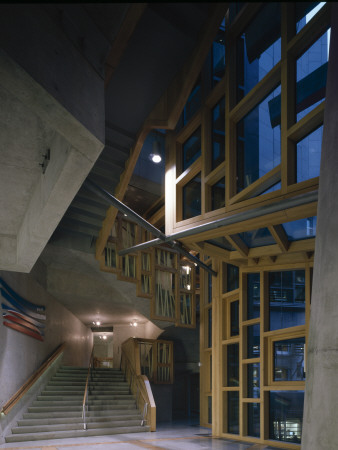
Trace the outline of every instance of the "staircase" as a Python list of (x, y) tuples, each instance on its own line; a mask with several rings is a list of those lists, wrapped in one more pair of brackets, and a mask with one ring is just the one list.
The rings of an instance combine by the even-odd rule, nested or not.
[(150, 431), (149, 426), (141, 426), (142, 417), (137, 408), (136, 403), (122, 372), (116, 369), (92, 369), (92, 374), (89, 386), (88, 407), (86, 414), (87, 429), (84, 430), (82, 415), (82, 404), (88, 369), (64, 366), (55, 374), (41, 393), (24, 414), (22, 419), (17, 422), (18, 427), (12, 428), (12, 434), (5, 438), (7, 443), (50, 439), (84, 437), (91, 436), (121, 434)]

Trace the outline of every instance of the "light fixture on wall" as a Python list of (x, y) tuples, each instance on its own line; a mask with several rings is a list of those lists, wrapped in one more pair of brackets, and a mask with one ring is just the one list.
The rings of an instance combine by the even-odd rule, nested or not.
[(107, 340), (107, 336), (105, 335), (103, 335), (103, 340)]
[(157, 164), (161, 162), (162, 158), (160, 148), (160, 142), (155, 140), (153, 142), (153, 151), (150, 155), (150, 158), (153, 162)]
[(130, 322), (130, 326), (137, 327), (138, 325), (136, 320), (132, 320), (134, 321)]

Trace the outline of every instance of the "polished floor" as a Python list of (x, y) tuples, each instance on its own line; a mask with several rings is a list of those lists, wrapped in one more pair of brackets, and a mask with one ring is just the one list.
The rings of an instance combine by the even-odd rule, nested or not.
[(159, 425), (157, 431), (153, 433), (140, 433), (121, 435), (102, 436), (85, 438), (67, 439), (62, 439), (43, 441), (33, 441), (21, 443), (4, 444), (0, 445), (0, 449), (23, 450), (31, 449), (38, 450), (77, 450), (79, 449), (90, 450), (94, 449), (99, 450), (138, 450), (142, 449), (157, 450), (199, 450), (203, 449), (222, 450), (272, 450), (276, 448), (257, 444), (239, 443), (235, 441), (213, 438), (209, 429), (200, 427), (196, 425), (190, 425), (185, 422), (179, 422), (166, 425)]

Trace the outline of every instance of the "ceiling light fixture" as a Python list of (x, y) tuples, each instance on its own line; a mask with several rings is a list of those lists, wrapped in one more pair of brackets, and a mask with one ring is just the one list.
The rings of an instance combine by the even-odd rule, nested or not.
[(95, 324), (95, 325), (100, 326), (101, 324), (101, 322), (100, 321), (96, 321)]
[(161, 162), (162, 158), (160, 153), (160, 143), (157, 141), (153, 141), (153, 151), (150, 155), (151, 160), (155, 163), (157, 164)]
[(103, 340), (106, 340), (107, 338), (107, 336), (105, 334), (103, 337)]
[(130, 326), (137, 327), (138, 325), (136, 320), (132, 321), (134, 322), (130, 322)]

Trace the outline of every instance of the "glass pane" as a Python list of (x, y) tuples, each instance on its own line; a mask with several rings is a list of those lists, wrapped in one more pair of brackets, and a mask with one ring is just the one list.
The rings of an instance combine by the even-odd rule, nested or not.
[(247, 367), (247, 397), (250, 398), (259, 398), (260, 396), (260, 365), (259, 363), (255, 363), (253, 364), (248, 364)]
[(260, 273), (249, 273), (247, 276), (247, 315), (246, 319), (248, 320), (260, 317)]
[(141, 287), (142, 293), (147, 294), (151, 294), (151, 275), (141, 274)]
[(136, 243), (136, 225), (132, 223), (128, 222), (122, 221), (121, 230), (122, 239), (123, 247), (130, 247), (135, 245)]
[(304, 355), (305, 337), (300, 338), (283, 340), (274, 342), (273, 348), (274, 360), (274, 381), (301, 381), (305, 380), (304, 365)]
[(170, 252), (163, 249), (156, 248), (155, 251), (155, 264), (165, 267), (170, 268), (175, 268), (175, 263), (176, 253)]
[(212, 308), (208, 309), (208, 348), (211, 348), (212, 346)]
[(234, 392), (229, 391), (228, 394), (228, 433), (237, 434), (239, 434), (239, 392), (233, 391)]
[(230, 328), (230, 335), (233, 336), (239, 335), (239, 301), (234, 301), (230, 303), (230, 321), (231, 319)]
[(318, 12), (325, 4), (327, 2), (295, 2), (296, 29), (297, 34)]
[(322, 143), (323, 129), (323, 125), (303, 139), (297, 143), (297, 163), (296, 181), (299, 182), (303, 181), (319, 176), (320, 170), (321, 149)]
[(297, 69), (296, 102), (297, 122), (324, 100), (325, 96), (326, 81), (327, 75), (327, 65), (329, 53), (330, 30), (329, 30), (321, 36), (301, 57), (297, 59), (296, 68)]
[(229, 264), (227, 264), (227, 292), (229, 292), (233, 290), (238, 289), (239, 285), (239, 268), (236, 266)]
[(225, 178), (224, 176), (221, 180), (214, 184), (211, 188), (212, 209), (213, 210), (215, 210), (221, 208), (225, 206)]
[(241, 120), (237, 124), (237, 192), (239, 192), (270, 171), (280, 163), (281, 134), (280, 133), (280, 86), (279, 86), (263, 100)]
[(209, 364), (209, 369), (210, 367), (209, 374), (209, 388), (211, 393), (212, 389), (212, 355), (210, 355)]
[(256, 437), (260, 437), (260, 404), (258, 403), (248, 403), (247, 405), (248, 429), (248, 436)]
[[(208, 292), (207, 303), (209, 303), (209, 305), (212, 301), (212, 276), (210, 272), (208, 272), (207, 277), (207, 284)], [(209, 267), (211, 267), (210, 265)]]
[(149, 271), (151, 270), (150, 265), (150, 254), (146, 253), (141, 253), (141, 262), (142, 270), (145, 271)]
[(126, 256), (122, 256), (122, 275), (129, 278), (136, 278), (136, 256), (132, 256), (128, 255)]
[(201, 214), (201, 178), (200, 173), (183, 187), (183, 220), (197, 216)]
[(230, 386), (239, 386), (239, 344), (237, 343), (235, 344), (231, 344), (227, 346), (227, 385)]
[(187, 265), (183, 266), (180, 266), (180, 289), (191, 290), (192, 288), (192, 270), (191, 266)]
[(181, 293), (180, 296), (180, 323), (186, 325), (188, 325), (192, 324), (192, 295), (190, 294), (185, 294)]
[(171, 318), (175, 318), (175, 276), (173, 273), (156, 270), (155, 298), (155, 310), (156, 316)]
[(105, 248), (105, 265), (108, 267), (116, 268), (116, 244), (114, 243), (108, 242), (106, 247)]
[(313, 238), (316, 236), (316, 232), (317, 216), (313, 216), (315, 217), (311, 217), (290, 222), (284, 223), (283, 227), (287, 235), (289, 241), (293, 241), (298, 240)]
[(270, 418), (269, 435), (270, 439), (293, 443), (301, 443), (303, 413), (304, 395), (304, 391), (270, 391), (270, 412), (269, 416)]
[(212, 163), (211, 165), (212, 169), (216, 168), (219, 164), (223, 162), (225, 158), (225, 100), (223, 96), (221, 101), (216, 105), (212, 111)]
[(197, 81), (188, 98), (176, 127), (177, 132), (183, 128), (189, 121), (198, 110), (201, 105), (201, 79), (200, 75)]
[(237, 99), (238, 103), (281, 59), (281, 26), (280, 3), (274, 2), (265, 5), (246, 29), (243, 35), (238, 38), (237, 43)]
[(275, 241), (271, 234), (267, 228), (262, 228), (260, 229), (247, 232), (239, 233), (239, 236), (249, 248), (252, 248), (264, 246), (271, 245), (275, 244)]
[(247, 327), (247, 358), (258, 358), (260, 355), (260, 326), (259, 324), (255, 324)]
[(212, 57), (211, 61), (212, 69), (211, 67), (212, 75), (212, 85), (215, 86), (223, 77), (225, 73), (225, 19), (223, 19), (222, 23), (213, 42), (212, 47)]
[(295, 270), (293, 271), (271, 272), (269, 274), (269, 290), (270, 312), (270, 330), (280, 329), (305, 324), (305, 270)]
[(182, 161), (183, 173), (201, 154), (201, 128), (199, 127), (184, 143), (182, 147)]
[(212, 422), (212, 397), (210, 396), (208, 396), (208, 423), (211, 424)]

